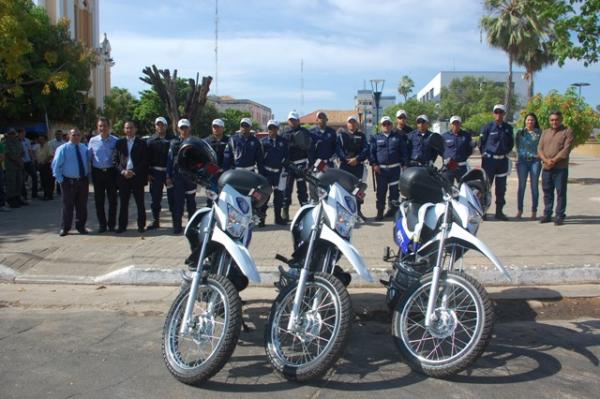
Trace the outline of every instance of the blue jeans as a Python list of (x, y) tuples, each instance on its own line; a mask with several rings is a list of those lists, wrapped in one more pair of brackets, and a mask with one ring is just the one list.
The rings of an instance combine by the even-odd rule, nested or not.
[(539, 199), (539, 179), (541, 171), (541, 163), (539, 159), (532, 159), (528, 160), (520, 157), (517, 162), (518, 186), (518, 211), (523, 212), (524, 196), (529, 175), (530, 180), (532, 203), (531, 208), (532, 212), (537, 212), (537, 210)]

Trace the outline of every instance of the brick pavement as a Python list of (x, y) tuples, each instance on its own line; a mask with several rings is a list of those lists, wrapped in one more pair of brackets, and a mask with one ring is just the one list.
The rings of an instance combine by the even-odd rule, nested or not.
[[(130, 231), (121, 235), (107, 233), (99, 235), (92, 232), (97, 228), (93, 198), (90, 194), (88, 226), (93, 234), (82, 236), (75, 231), (66, 237), (59, 237), (60, 199), (44, 202), (35, 199), (30, 206), (0, 214), (0, 264), (10, 268), (20, 275), (33, 276), (72, 276), (95, 277), (129, 266), (160, 268), (179, 268), (189, 251), (184, 237), (171, 235), (169, 215), (163, 210), (162, 230), (138, 234), (135, 228), (135, 211), (133, 205), (130, 211)], [(542, 225), (528, 220), (503, 222), (488, 221), (482, 224), (479, 235), (508, 267), (521, 271), (547, 269), (557, 269), (559, 274), (584, 267), (600, 270), (600, 189), (600, 158), (573, 157), (568, 192), (567, 220), (564, 226)], [(277, 263), (274, 258), (275, 253), (291, 254), (291, 237), (287, 228), (268, 226), (255, 231), (250, 249), (261, 271), (273, 270)], [(381, 260), (383, 246), (393, 245), (391, 220), (380, 223), (372, 222), (355, 229), (353, 241), (369, 266), (376, 269), (388, 267)], [(509, 177), (506, 212), (512, 218), (516, 212), (516, 173)], [(483, 257), (473, 253), (465, 258), (465, 266), (486, 269), (490, 267)], [(365, 215), (375, 215), (374, 194), (370, 188), (366, 200)], [(530, 195), (526, 193), (525, 209), (529, 208)], [(199, 191), (198, 204), (204, 204), (204, 198)], [(544, 207), (540, 198), (539, 214)], [(267, 221), (272, 222), (272, 212)]]

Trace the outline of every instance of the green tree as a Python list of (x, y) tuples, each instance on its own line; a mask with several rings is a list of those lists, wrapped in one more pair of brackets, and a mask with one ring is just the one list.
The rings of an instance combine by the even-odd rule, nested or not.
[(556, 60), (550, 46), (550, 42), (543, 42), (538, 47), (526, 49), (514, 59), (517, 63), (525, 67), (526, 71), (525, 77), (528, 82), (528, 99), (534, 96), (534, 74), (543, 69), (543, 67), (553, 64)]
[[(226, 110), (220, 114), (221, 119), (225, 122), (225, 129), (224, 127), (225, 134), (231, 135), (232, 134), (239, 130), (240, 122), (241, 118), (251, 118), (251, 113), (231, 108)], [(258, 131), (262, 129), (257, 122), (253, 120), (252, 127), (253, 129)]]
[(84, 100), (80, 92), (86, 92), (90, 89), (89, 74), (95, 60), (95, 55), (70, 38), (67, 20), (62, 20), (56, 25), (51, 24), (47, 15), (43, 9), (26, 0), (0, 0), (0, 87), (0, 114), (2, 119), (42, 119), (46, 113), (50, 119), (73, 121), (81, 119), (80, 114)]
[(487, 123), (491, 121), (491, 114), (488, 110), (487, 112), (482, 112), (475, 114), (471, 115), (467, 118), (463, 119), (464, 121), (462, 125), (463, 129), (470, 132), (476, 136), (478, 136), (482, 127)]
[(563, 123), (572, 129), (575, 137), (574, 144), (576, 146), (585, 143), (590, 137), (594, 128), (600, 128), (600, 116), (581, 98), (577, 94), (574, 88), (571, 88), (563, 95), (553, 90), (546, 97), (539, 94), (531, 98), (528, 104), (520, 113), (520, 119), (517, 123), (517, 126), (523, 126), (524, 118), (527, 113), (532, 112), (536, 114), (539, 120), (541, 127), (545, 129), (549, 127), (549, 117), (551, 112), (555, 110), (561, 111), (563, 115)]
[(142, 135), (150, 135), (154, 133), (154, 122), (157, 117), (161, 116), (168, 118), (165, 108), (156, 92), (153, 90), (145, 90), (140, 93), (140, 97), (134, 110), (133, 117), (137, 123)]
[(414, 127), (417, 116), (423, 114), (427, 115), (430, 121), (436, 120), (438, 117), (438, 106), (433, 102), (421, 102), (413, 98), (406, 101), (406, 102), (387, 107), (384, 111), (383, 114), (395, 120), (395, 114), (399, 109), (403, 109), (407, 112), (409, 125)]
[(403, 75), (399, 83), (398, 90), (399, 94), (400, 94), (404, 97), (404, 101), (406, 102), (408, 96), (412, 91), (414, 87), (414, 82), (409, 76), (405, 75)]
[(508, 56), (509, 66), (505, 102), (507, 106), (507, 116), (510, 121), (512, 113), (509, 102), (513, 92), (513, 61), (529, 49), (536, 46), (541, 42), (540, 38), (544, 33), (544, 24), (546, 20), (540, 18), (540, 14), (536, 13), (534, 8), (529, 5), (528, 0), (485, 0), (484, 5), (488, 15), (482, 17), (480, 23), (482, 28), (486, 33), (488, 42), (491, 46), (504, 50)]
[(121, 134), (123, 131), (124, 123), (128, 120), (136, 121), (134, 120), (135, 110), (138, 104), (138, 100), (130, 93), (128, 89), (116, 87), (112, 87), (110, 94), (105, 99), (104, 115), (111, 121), (112, 129), (115, 134)]
[[(483, 78), (468, 76), (461, 79), (453, 79), (447, 87), (442, 88), (440, 95), (439, 115), (440, 119), (448, 119), (453, 115), (458, 115), (465, 121), (474, 114), (485, 113), (490, 117), (493, 106), (501, 101), (505, 96), (506, 86)], [(510, 101), (511, 108), (515, 108), (516, 98), (514, 93)]]

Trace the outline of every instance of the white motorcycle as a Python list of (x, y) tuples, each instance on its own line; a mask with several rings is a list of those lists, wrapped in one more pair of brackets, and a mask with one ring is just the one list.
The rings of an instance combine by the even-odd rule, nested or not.
[[(484, 243), (475, 236), (483, 216), (490, 203), (489, 185), (484, 170), (474, 169), (464, 175), (458, 188), (451, 185), (441, 172), (432, 166), (407, 168), (400, 177), (399, 188), (404, 199), (397, 213), (393, 236), (400, 250), (396, 256), (387, 246), (383, 260), (393, 262), (393, 273), (388, 281), (382, 281), (388, 288), (387, 303), (393, 309), (392, 332), (396, 345), (409, 366), (416, 371), (438, 378), (444, 378), (462, 371), (480, 357), (491, 337), (493, 325), (493, 309), (491, 300), (481, 284), (462, 270), (462, 258), (469, 249), (482, 253), (509, 281), (511, 277), (501, 262)], [(442, 139), (436, 133), (430, 140), (430, 145), (439, 150), (443, 149)]]
[(247, 248), (250, 243), (253, 223), (253, 209), (257, 209), (267, 201), (272, 187), (264, 177), (246, 170), (231, 170), (222, 174), (218, 181), (219, 195), (209, 190), (210, 184), (205, 178), (206, 165), (216, 164), (216, 156), (208, 144), (199, 140), (191, 144), (184, 144), (178, 154), (178, 161), (180, 170), (189, 172), (198, 183), (205, 186), (213, 204), (211, 208), (202, 208), (195, 213), (186, 226), (185, 233), (192, 247), (191, 278), (185, 274), (181, 292), (174, 301), (167, 315), (163, 331), (162, 352), (167, 367), (173, 376), (184, 383), (197, 385), (214, 375), (224, 366), (234, 350), (238, 340), (242, 323), (242, 304), (238, 292), (247, 286), (248, 281), (259, 282), (260, 278), (256, 265)]
[(345, 287), (350, 283), (351, 276), (336, 264), (343, 254), (360, 277), (368, 281), (372, 280), (363, 258), (351, 244), (351, 233), (357, 218), (356, 196), (364, 196), (364, 185), (358, 178), (342, 170), (331, 168), (317, 174), (301, 171), (308, 182), (318, 188), (320, 203), (303, 206), (296, 214), (291, 226), (294, 248), (291, 260), (277, 254), (277, 258), (289, 266), (288, 271), (280, 267), (281, 277), (279, 283), (280, 292), (272, 306), (265, 333), (265, 348), (269, 360), (277, 372), (289, 380), (306, 381), (320, 377), (333, 365), (342, 354), (349, 336), (353, 314), (349, 295)]

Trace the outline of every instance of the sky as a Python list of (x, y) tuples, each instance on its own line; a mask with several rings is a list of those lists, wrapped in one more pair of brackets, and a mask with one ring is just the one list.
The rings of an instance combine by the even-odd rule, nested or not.
[[(383, 95), (395, 95), (400, 102), (397, 86), (402, 75), (408, 75), (415, 81), (415, 94), (440, 71), (508, 71), (508, 60), (504, 52), (488, 46), (477, 25), (483, 12), (482, 2), (478, 0), (256, 0), (219, 0), (218, 91), (214, 80), (209, 93), (253, 100), (272, 108), (275, 118), (283, 120), (291, 109), (305, 114), (318, 109), (353, 109), (356, 90), (370, 87), (369, 79), (385, 79)], [(144, 66), (155, 64), (160, 68), (177, 69), (180, 77), (215, 76), (215, 0), (171, 0), (167, 1), (139, 0), (102, 0), (100, 4), (100, 33), (106, 32), (112, 47), (112, 55), (116, 63), (112, 70), (112, 85), (127, 88), (135, 94), (150, 87), (138, 79)], [(582, 88), (582, 94), (591, 105), (600, 104), (600, 64), (586, 68), (581, 62), (569, 61), (561, 68), (556, 65), (548, 67), (536, 75), (535, 90), (544, 94), (553, 89), (563, 92), (574, 82), (589, 82), (591, 86)], [(304, 104), (301, 100), (301, 59), (303, 63)]]

